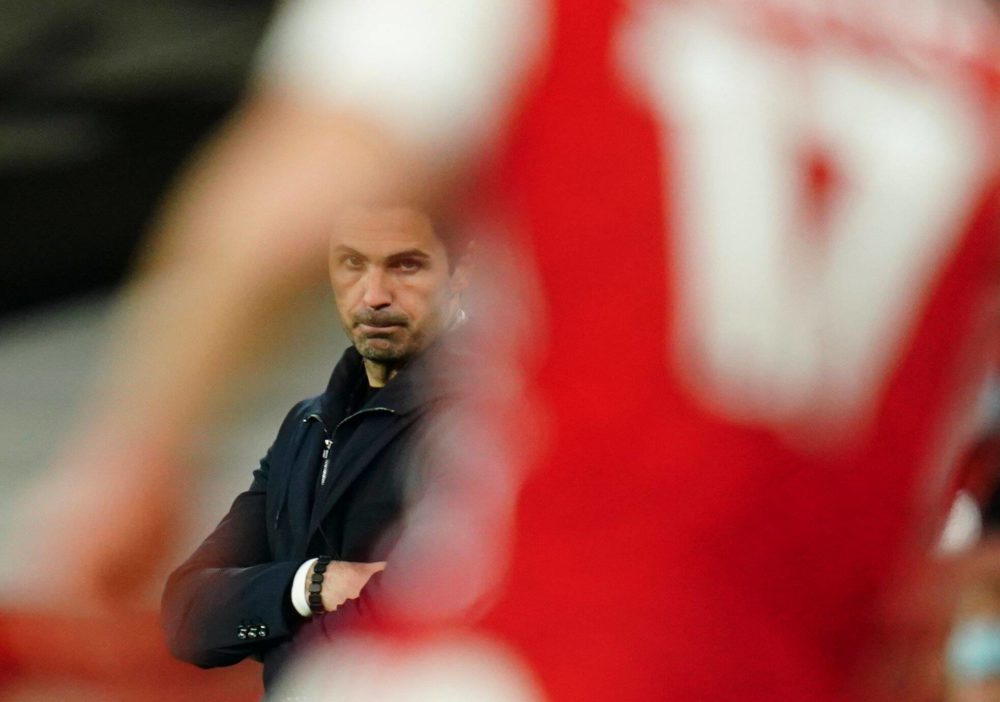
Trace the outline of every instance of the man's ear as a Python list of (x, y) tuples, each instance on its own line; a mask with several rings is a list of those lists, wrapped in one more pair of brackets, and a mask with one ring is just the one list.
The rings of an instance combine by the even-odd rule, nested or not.
[(463, 251), (456, 262), (450, 278), (450, 289), (453, 294), (457, 294), (463, 291), (468, 287), (473, 271), (476, 249), (476, 241), (471, 241), (464, 247)]

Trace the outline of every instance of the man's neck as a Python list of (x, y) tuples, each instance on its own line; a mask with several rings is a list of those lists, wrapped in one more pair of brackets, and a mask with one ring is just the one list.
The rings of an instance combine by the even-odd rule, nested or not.
[(399, 366), (382, 364), (368, 359), (363, 359), (366, 374), (370, 388), (381, 388), (398, 373)]

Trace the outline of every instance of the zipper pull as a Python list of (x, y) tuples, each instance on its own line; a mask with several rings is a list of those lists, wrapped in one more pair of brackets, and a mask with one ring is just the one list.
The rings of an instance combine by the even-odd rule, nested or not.
[(333, 440), (328, 438), (324, 440), (324, 449), (322, 453), (323, 464), (320, 479), (321, 486), (325, 485), (328, 473), (330, 461), (330, 450), (333, 444)]

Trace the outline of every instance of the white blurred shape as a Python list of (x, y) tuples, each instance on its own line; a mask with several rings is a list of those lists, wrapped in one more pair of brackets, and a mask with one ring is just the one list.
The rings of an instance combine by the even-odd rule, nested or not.
[(469, 152), (497, 130), (508, 97), (539, 52), (545, 3), (526, 0), (298, 0), (285, 4), (262, 48), (260, 71), (265, 82), (294, 87), (307, 96), (335, 107), (349, 107), (387, 127), (392, 135), (422, 150), (433, 160)]
[(272, 697), (278, 702), (365, 702), (376, 700), (383, 702), (540, 702), (544, 697), (525, 665), (508, 649), (495, 641), (468, 634), (456, 634), (416, 643), (404, 644), (373, 636), (346, 636), (335, 644), (320, 646), (302, 658), (291, 668)]
[[(956, 89), (913, 74), (901, 59), (860, 60), (856, 49), (832, 37), (820, 36), (814, 45), (778, 47), (738, 24), (723, 22), (704, 8), (641, 5), (621, 47), (626, 72), (661, 122), (663, 146), (685, 178), (666, 178), (672, 225), (668, 254), (678, 281), (678, 371), (702, 402), (735, 421), (807, 428), (807, 438), (832, 442), (864, 427), (921, 312), (927, 293), (961, 233), (983, 169), (974, 106)], [(811, 198), (804, 168), (808, 157), (820, 158), (832, 172), (821, 217), (805, 217)]]
[(943, 529), (937, 545), (938, 553), (944, 555), (953, 554), (967, 550), (979, 539), (982, 533), (982, 517), (975, 501), (966, 491), (960, 491), (956, 496)]

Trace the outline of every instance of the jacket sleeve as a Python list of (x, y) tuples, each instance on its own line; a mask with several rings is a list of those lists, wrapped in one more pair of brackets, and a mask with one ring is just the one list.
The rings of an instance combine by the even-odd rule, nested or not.
[(234, 664), (290, 637), (300, 620), (290, 604), (289, 589), (299, 562), (272, 561), (267, 532), (265, 503), (271, 457), (275, 450), (273, 445), (256, 470), (251, 487), (236, 498), (227, 514), (212, 533), (199, 547), (168, 579), (162, 599), (162, 622), (169, 650), (177, 658), (205, 668)]

